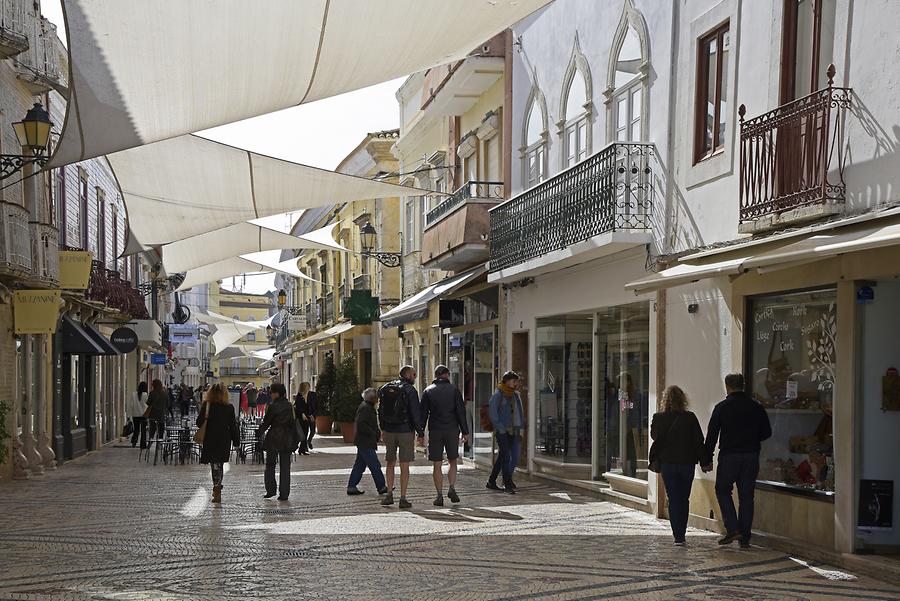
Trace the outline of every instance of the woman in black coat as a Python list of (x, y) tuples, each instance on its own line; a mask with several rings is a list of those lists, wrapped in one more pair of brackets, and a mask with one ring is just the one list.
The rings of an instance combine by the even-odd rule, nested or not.
[(302, 455), (309, 455), (310, 423), (308, 418), (309, 411), (306, 399), (303, 393), (303, 386), (301, 383), (300, 390), (294, 397), (294, 410), (295, 416), (301, 427), (302, 433), (302, 437), (299, 444), (298, 453)]
[(230, 459), (232, 445), (238, 446), (240, 441), (239, 430), (234, 408), (229, 401), (228, 391), (223, 384), (217, 383), (208, 390), (196, 422), (198, 427), (206, 425), (200, 460), (201, 464), (210, 464), (213, 484), (213, 496), (210, 502), (221, 503), (221, 496), (222, 482), (224, 471), (223, 467)]

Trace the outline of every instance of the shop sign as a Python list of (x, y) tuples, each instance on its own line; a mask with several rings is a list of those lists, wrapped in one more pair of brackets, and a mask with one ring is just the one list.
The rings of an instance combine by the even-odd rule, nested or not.
[(874, 291), (873, 287), (869, 286), (861, 286), (857, 291), (857, 304), (871, 304), (874, 300)]
[(214, 377), (215, 375), (213, 371), (206, 371), (205, 373), (205, 377), (210, 378)]
[(370, 290), (352, 290), (350, 297), (344, 298), (344, 305), (343, 316), (350, 319), (351, 325), (366, 325), (379, 318), (380, 314), (380, 302), (378, 297), (373, 297)]
[(288, 332), (301, 332), (307, 330), (307, 326), (306, 319), (305, 315), (292, 315), (287, 319)]
[(169, 340), (171, 344), (193, 344), (198, 342), (198, 326), (194, 324), (184, 324), (168, 323)]
[(61, 292), (57, 290), (16, 290), (13, 297), (14, 317), (14, 330), (16, 334), (51, 334), (56, 332), (59, 319), (59, 313), (61, 302)]
[(167, 361), (167, 357), (165, 353), (151, 353), (150, 358), (150, 363), (154, 365), (165, 365)]
[(110, 337), (111, 344), (121, 353), (126, 354), (135, 350), (138, 345), (138, 338), (135, 331), (128, 327), (120, 327), (115, 330)]
[(88, 288), (92, 262), (92, 253), (87, 251), (59, 251), (59, 275), (60, 289), (73, 290), (82, 290)]
[(893, 488), (893, 480), (868, 480), (862, 479), (860, 483), (860, 490), (858, 510), (858, 529), (863, 530), (892, 530)]

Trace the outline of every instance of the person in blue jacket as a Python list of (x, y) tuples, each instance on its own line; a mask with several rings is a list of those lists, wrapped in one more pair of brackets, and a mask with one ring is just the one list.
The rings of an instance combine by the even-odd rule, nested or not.
[(489, 400), (489, 414), (498, 446), (498, 454), (488, 481), (486, 487), (493, 490), (502, 490), (497, 484), (497, 478), (502, 472), (504, 492), (515, 494), (516, 487), (512, 475), (518, 462), (523, 430), (525, 426), (525, 419), (522, 401), (517, 391), (520, 377), (516, 372), (508, 371), (503, 375), (496, 391)]

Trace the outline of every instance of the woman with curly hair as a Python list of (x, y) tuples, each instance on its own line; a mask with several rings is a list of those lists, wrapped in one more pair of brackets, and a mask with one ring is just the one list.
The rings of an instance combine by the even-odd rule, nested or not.
[(657, 462), (665, 487), (668, 500), (670, 522), (676, 546), (684, 546), (689, 512), (689, 502), (696, 464), (706, 464), (704, 438), (700, 424), (695, 414), (687, 410), (688, 400), (681, 387), (671, 385), (666, 388), (662, 397), (664, 411), (654, 414), (651, 425), (651, 436), (654, 442), (651, 452), (651, 462)]

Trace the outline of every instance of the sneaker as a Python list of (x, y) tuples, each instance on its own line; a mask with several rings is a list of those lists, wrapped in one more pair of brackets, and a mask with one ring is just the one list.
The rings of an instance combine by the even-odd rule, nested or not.
[(275, 497), (277, 493), (266, 493), (263, 498), (265, 499), (269, 499)]
[(686, 545), (686, 541), (682, 540), (676, 540), (674, 543), (675, 546), (681, 547), (685, 547)]
[(408, 509), (412, 507), (412, 505), (407, 499), (403, 498), (401, 498), (398, 505), (400, 509)]
[(457, 493), (454, 488), (450, 488), (448, 492), (448, 497), (452, 503), (459, 503), (460, 501), (459, 495)]
[(361, 490), (356, 487), (352, 487), (347, 489), (347, 495), (351, 496), (364, 494), (364, 491)]
[(732, 532), (721, 538), (718, 542), (719, 545), (728, 545), (737, 540), (741, 537), (740, 533), (736, 532)]
[(504, 490), (500, 487), (499, 487), (495, 481), (488, 481), (486, 485), (487, 490), (488, 489), (495, 490)]
[(434, 507), (435, 506), (442, 507), (444, 504), (442, 495), (438, 495), (433, 502)]
[(508, 485), (503, 489), (505, 493), (510, 494), (514, 494), (516, 493), (516, 489)]
[(382, 499), (381, 504), (383, 506), (388, 506), (393, 505), (394, 501), (393, 497), (391, 493), (387, 493), (385, 497)]

